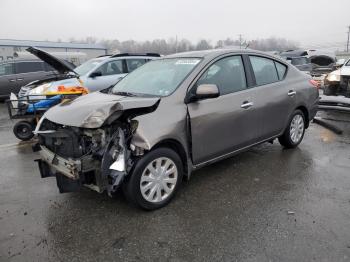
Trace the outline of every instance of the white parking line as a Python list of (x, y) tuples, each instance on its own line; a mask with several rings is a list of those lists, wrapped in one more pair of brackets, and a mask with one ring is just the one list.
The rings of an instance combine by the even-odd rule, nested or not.
[(33, 143), (33, 141), (29, 141), (27, 142), (23, 142), (15, 143), (0, 145), (0, 150), (5, 149), (9, 149), (13, 148), (26, 146), (34, 144)]

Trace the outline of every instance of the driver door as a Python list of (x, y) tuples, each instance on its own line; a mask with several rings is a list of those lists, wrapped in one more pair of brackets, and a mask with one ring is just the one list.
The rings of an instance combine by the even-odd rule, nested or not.
[(91, 93), (92, 92), (104, 89), (108, 87), (117, 83), (119, 78), (125, 76), (127, 71), (126, 68), (125, 60), (123, 59), (119, 59), (117, 60), (109, 61), (105, 63), (96, 69), (94, 73), (98, 72), (102, 73), (98, 76), (93, 77), (89, 76), (85, 84)]
[(188, 110), (190, 118), (191, 126), (193, 161), (195, 165), (200, 164), (240, 149), (255, 143), (258, 139), (258, 116), (257, 112), (254, 108), (254, 90), (247, 87), (246, 75), (241, 56), (237, 55), (224, 58), (213, 63), (199, 79), (194, 87), (204, 84), (216, 84), (221, 94), (218, 98), (202, 100), (188, 104)]

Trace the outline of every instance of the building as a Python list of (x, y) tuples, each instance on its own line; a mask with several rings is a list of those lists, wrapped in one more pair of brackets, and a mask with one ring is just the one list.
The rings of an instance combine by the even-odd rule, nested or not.
[(86, 54), (86, 58), (89, 59), (102, 55), (107, 55), (107, 49), (103, 45), (97, 44), (75, 43), (58, 42), (42, 41), (18, 40), (4, 39), (0, 39), (0, 61), (14, 59), (16, 55), (14, 54), (17, 52), (23, 52), (26, 48), (31, 46), (36, 47), (48, 52), (68, 52), (73, 53), (80, 52)]

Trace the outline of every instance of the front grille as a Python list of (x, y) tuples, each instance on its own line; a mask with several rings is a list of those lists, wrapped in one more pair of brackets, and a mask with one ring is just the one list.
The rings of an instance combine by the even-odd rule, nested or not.
[(87, 142), (85, 140), (86, 138), (79, 133), (79, 130), (75, 130), (69, 127), (64, 127), (45, 119), (40, 127), (40, 131), (49, 130), (55, 130), (55, 133), (46, 133), (48, 134), (43, 133), (39, 134), (39, 143), (58, 155), (65, 158), (71, 158), (75, 159), (80, 157), (87, 152), (86, 146)]

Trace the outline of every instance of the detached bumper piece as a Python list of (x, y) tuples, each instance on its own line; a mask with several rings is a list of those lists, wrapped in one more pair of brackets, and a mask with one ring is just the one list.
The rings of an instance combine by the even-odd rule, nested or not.
[(350, 112), (350, 98), (348, 98), (341, 96), (322, 96), (320, 102), (319, 100), (318, 109), (323, 110), (332, 110), (339, 111)]
[(102, 193), (105, 187), (105, 181), (101, 181), (101, 177), (96, 169), (96, 162), (89, 157), (83, 158), (80, 160), (66, 159), (58, 156), (43, 146), (41, 146), (41, 150), (39, 152), (41, 159), (34, 160), (38, 163), (40, 172), (41, 178), (52, 177), (56, 177), (57, 184), (60, 193), (75, 192), (80, 190), (83, 185), (98, 192)]

